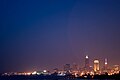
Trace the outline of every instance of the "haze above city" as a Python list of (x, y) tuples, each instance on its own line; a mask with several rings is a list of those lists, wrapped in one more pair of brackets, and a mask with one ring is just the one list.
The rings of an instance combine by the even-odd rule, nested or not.
[(90, 65), (94, 66), (93, 65), (93, 59), (99, 59), (100, 61), (100, 65), (104, 65), (104, 59), (107, 58), (108, 60), (108, 66), (118, 64), (120, 65), (120, 57), (119, 59), (120, 51), (120, 1), (118, 0), (42, 0), (3, 0), (1, 1), (0, 2), (0, 29), (0, 37), (1, 35), (0, 44), (0, 72), (17, 71), (27, 71), (42, 70), (46, 69), (49, 70), (53, 70), (54, 68), (58, 68), (62, 69), (64, 64), (71, 64), (75, 63), (79, 65), (81, 66), (79, 67), (84, 67), (85, 57), (85, 55), (89, 55)]

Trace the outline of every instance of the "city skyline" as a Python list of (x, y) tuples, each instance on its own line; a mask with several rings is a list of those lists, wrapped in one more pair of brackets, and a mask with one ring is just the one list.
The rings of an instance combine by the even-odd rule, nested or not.
[(111, 66), (116, 64), (120, 65), (120, 57), (119, 59), (120, 51), (120, 0), (51, 0), (1, 0), (0, 3), (0, 38), (1, 36), (0, 43), (0, 72), (9, 72), (14, 71), (12, 72), (27, 71), (44, 70), (48, 69), (49, 70), (53, 70), (53, 68), (63, 68), (63, 66), (61, 65), (67, 64), (71, 64), (75, 63), (80, 65), (81, 67), (85, 67), (84, 61), (85, 63), (85, 55), (89, 55), (89, 65), (93, 65), (93, 63), (94, 59), (98, 59), (100, 62), (100, 66), (104, 65), (105, 59), (106, 57), (108, 61), (108, 66)]
[[(56, 72), (56, 70), (59, 71), (68, 71), (69, 72), (70, 70), (70, 73), (72, 69), (72, 71), (76, 70), (74, 71), (80, 71), (81, 73), (81, 69), (83, 71), (91, 72), (89, 71), (94, 71), (95, 72), (105, 70), (106, 73), (108, 69), (109, 70), (110, 68), (110, 70), (115, 66), (117, 65), (118, 67), (118, 71), (119, 69), (119, 65), (117, 64), (110, 65), (107, 63), (109, 63), (107, 58), (103, 59), (103, 64), (101, 60), (97, 58), (91, 59), (90, 60), (89, 55), (85, 55), (84, 58), (84, 62), (82, 62), (83, 65), (82, 66), (78, 63), (75, 62), (71, 64), (69, 63), (63, 63), (65, 64), (61, 65), (61, 69), (60, 67), (55, 67), (55, 66), (51, 69), (47, 68), (49, 69), (46, 68), (45, 70), (45, 68), (40, 70), (41, 69), (37, 69), (26, 71), (19, 71), (17, 72), (24, 72), (22, 73), (26, 72), (24, 73), (29, 72), (33, 72), (34, 75), (34, 72), (39, 71), (43, 71), (44, 73), (44, 70), (49, 71), (53, 73), (55, 69)], [(9, 71), (8, 73), (14, 73), (15, 72), (16, 74), (17, 71)], [(6, 73), (8, 72), (3, 72)], [(29, 73), (28, 75), (30, 75)]]
[(91, 62), (93, 62), (93, 65), (89, 64), (90, 61), (89, 56), (90, 55), (87, 55), (83, 58), (85, 59), (84, 63), (84, 67), (78, 66), (80, 65), (75, 63), (73, 64), (64, 64), (62, 69), (56, 68), (54, 68), (51, 72), (49, 69), (43, 70), (27, 71), (26, 73), (26, 71), (20, 72), (5, 72), (0, 74), (0, 76), (15, 76), (13, 75), (18, 76), (22, 76), (20, 75), (27, 76), (44, 76), (42, 75), (47, 76), (53, 76), (51, 75), (58, 76), (64, 76), (62, 77), (69, 76), (74, 76), (74, 78), (82, 77), (84, 78), (88, 78), (86, 77), (90, 78), (91, 75), (91, 79), (92, 78), (98, 75), (101, 76), (106, 76), (104, 75), (108, 76), (108, 75), (112, 77), (112, 76), (117, 75), (119, 75), (120, 73), (120, 69), (119, 65), (115, 64), (117, 65), (112, 65), (112, 67), (110, 67), (108, 63), (108, 59), (106, 57), (104, 60), (104, 65), (101, 66), (103, 67), (100, 67), (101, 63), (100, 65), (100, 60), (98, 59), (93, 59), (95, 60)]

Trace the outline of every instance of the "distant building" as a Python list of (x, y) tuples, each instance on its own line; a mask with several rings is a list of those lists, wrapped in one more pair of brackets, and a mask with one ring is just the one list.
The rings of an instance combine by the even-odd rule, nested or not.
[(104, 73), (108, 72), (109, 71), (108, 66), (108, 62), (106, 57), (104, 60), (104, 65), (102, 71)]
[(55, 68), (54, 71), (54, 73), (58, 73), (58, 68)]
[(99, 60), (95, 59), (94, 62), (94, 70), (95, 72), (99, 71)]
[(104, 70), (107, 70), (108, 68), (108, 64), (107, 59), (106, 57), (104, 64)]
[(70, 64), (65, 64), (64, 67), (64, 71), (70, 72), (71, 69)]
[(88, 69), (89, 69), (89, 58), (87, 54), (85, 57), (85, 68)]
[(113, 69), (116, 71), (119, 71), (119, 65), (114, 65)]
[(74, 63), (72, 67), (72, 71), (77, 71), (78, 69), (78, 65)]
[(111, 71), (109, 67), (108, 69), (108, 61), (106, 57), (104, 60), (104, 65), (101, 70), (102, 74), (109, 73)]
[(113, 73), (119, 73), (119, 65), (114, 65), (112, 71), (113, 69)]

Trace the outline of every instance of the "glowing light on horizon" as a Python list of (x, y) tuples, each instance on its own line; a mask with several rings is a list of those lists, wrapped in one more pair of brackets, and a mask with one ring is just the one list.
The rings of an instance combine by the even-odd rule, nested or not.
[(86, 55), (87, 60), (88, 59), (88, 55)]
[(46, 71), (48, 70), (43, 70), (44, 73), (48, 72)]
[(35, 70), (32, 74), (34, 75), (38, 73), (36, 72)]

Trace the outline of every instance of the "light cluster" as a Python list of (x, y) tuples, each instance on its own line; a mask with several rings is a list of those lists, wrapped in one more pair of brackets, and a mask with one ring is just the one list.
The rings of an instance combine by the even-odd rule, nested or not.
[(89, 58), (89, 56), (87, 56), (89, 55), (85, 56), (85, 66), (82, 68), (79, 67), (77, 63), (76, 65), (75, 63), (71, 66), (70, 64), (66, 64), (64, 65), (62, 70), (60, 70), (57, 68), (56, 68), (51, 72), (47, 70), (40, 71), (26, 72), (12, 72), (2, 74), (4, 75), (10, 75), (8, 76), (13, 75), (50, 75), (55, 74), (59, 76), (64, 76), (70, 74), (74, 75), (76, 77), (86, 75), (100, 75), (108, 73), (108, 75), (111, 75), (119, 73), (119, 65), (113, 65), (113, 66), (111, 69), (108, 65), (108, 64), (107, 60), (108, 62), (107, 57), (104, 61), (104, 65), (101, 69), (100, 67), (100, 63), (99, 65), (100, 61), (98, 59), (94, 59), (93, 64), (93, 66), (90, 66), (89, 61), (90, 63)]

